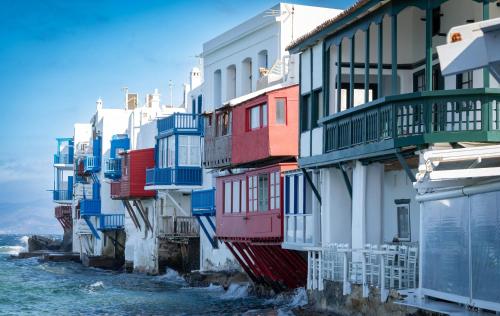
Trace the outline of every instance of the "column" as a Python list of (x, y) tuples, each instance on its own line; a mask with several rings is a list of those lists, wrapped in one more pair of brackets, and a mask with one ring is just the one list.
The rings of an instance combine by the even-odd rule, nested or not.
[(354, 107), (354, 73), (355, 69), (354, 65), (355, 61), (355, 34), (353, 34), (351, 38), (351, 42), (350, 61), (350, 75), (349, 96), (349, 103), (348, 107), (350, 108)]
[(367, 166), (363, 165), (360, 161), (356, 161), (355, 167), (353, 171), (352, 184), (353, 195), (352, 196), (352, 249), (358, 249), (364, 247), (366, 240), (366, 194)]
[(391, 89), (392, 95), (395, 95), (399, 93), (398, 83), (397, 68), (398, 63), (397, 62), (397, 51), (398, 47), (397, 42), (397, 16), (398, 15), (394, 14), (391, 17), (391, 46), (392, 52), (391, 56), (392, 64), (391, 85)]
[(383, 93), (383, 18), (378, 25), (378, 58), (377, 79), (377, 90), (378, 98), (382, 97)]
[[(489, 71), (487, 67), (484, 67), (483, 70), (483, 87), (485, 88), (489, 88), (490, 86), (490, 78)], [(490, 18), (489, 5), (489, 0), (483, 0), (482, 6), (483, 12), (483, 20), (486, 20)]]
[(432, 6), (432, 2), (429, 0), (427, 2), (426, 14), (425, 33), (425, 73), (426, 91), (433, 91), (432, 60)]
[(342, 61), (342, 39), (337, 47), (338, 51), (337, 58), (337, 102), (336, 104), (337, 108), (337, 112), (341, 112), (341, 95), (342, 75), (342, 65), (341, 67)]
[(369, 25), (365, 33), (365, 59), (364, 90), (365, 88), (364, 95), (364, 101), (365, 103), (369, 102), (369, 82), (370, 62), (370, 27)]

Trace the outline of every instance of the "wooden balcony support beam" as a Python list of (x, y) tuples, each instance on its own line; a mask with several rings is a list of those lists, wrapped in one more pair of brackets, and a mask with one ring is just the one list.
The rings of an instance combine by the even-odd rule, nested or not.
[(338, 167), (340, 170), (342, 172), (345, 184), (351, 198), (352, 200), (352, 185), (350, 180), (342, 164), (338, 163)]
[(139, 200), (133, 200), (133, 203), (134, 205), (137, 209), (147, 228), (151, 230), (152, 233), (153, 231), (153, 227), (150, 222), (148, 218), (148, 214), (146, 213), (141, 201)]
[(416, 178), (411, 169), (408, 165), (405, 159), (401, 153), (402, 152), (396, 151), (395, 154), (399, 162), (404, 169), (409, 179), (412, 183), (414, 183), (416, 182)]
[(322, 202), (320, 193), (313, 182), (309, 174), (305, 168), (301, 168), (301, 170), (307, 182), (308, 182), (312, 189), (315, 196), (320, 204), (320, 206)]

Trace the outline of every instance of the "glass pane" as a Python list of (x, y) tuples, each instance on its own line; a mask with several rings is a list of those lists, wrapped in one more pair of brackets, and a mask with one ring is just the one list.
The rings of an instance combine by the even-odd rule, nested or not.
[(276, 124), (285, 124), (286, 120), (285, 119), (285, 99), (281, 98), (277, 99), (276, 100)]
[(238, 213), (240, 212), (240, 182), (238, 181), (234, 181), (233, 184), (233, 212)]
[(304, 243), (304, 225), (303, 216), (299, 216), (296, 216), (296, 242), (299, 243)]
[(409, 206), (407, 205), (401, 205), (397, 207), (398, 225), (398, 238), (401, 239), (409, 240), (410, 238)]
[(287, 226), (286, 239), (287, 242), (295, 242), (295, 218), (292, 216), (287, 216), (286, 218), (287, 222)]
[(175, 136), (169, 136), (168, 139), (168, 144), (167, 161), (168, 167), (173, 167), (175, 164)]
[(269, 182), (268, 175), (266, 174), (264, 175), (259, 175), (258, 182), (258, 210), (261, 211), (267, 211), (269, 206), (268, 194), (269, 186)]
[(313, 227), (313, 217), (310, 215), (304, 217), (305, 221), (305, 242), (308, 243), (312, 243), (313, 241), (313, 237), (312, 233)]
[(267, 104), (263, 104), (262, 107), (262, 115), (263, 117), (262, 122), (262, 126), (264, 127), (268, 125), (268, 109)]
[(231, 213), (231, 182), (225, 182), (224, 185), (224, 212), (227, 213)]
[(247, 207), (246, 206), (247, 204), (246, 191), (247, 193), (246, 182), (245, 180), (242, 180), (241, 185), (241, 210), (242, 212), (246, 212), (247, 211)]
[(257, 105), (256, 107), (254, 107), (249, 111), (251, 111), (250, 122), (250, 127), (251, 129), (255, 129), (260, 127), (260, 109)]

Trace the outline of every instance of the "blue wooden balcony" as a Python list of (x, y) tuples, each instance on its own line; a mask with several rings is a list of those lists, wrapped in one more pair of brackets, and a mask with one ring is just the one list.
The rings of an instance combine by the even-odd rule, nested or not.
[(176, 168), (154, 168), (146, 170), (146, 185), (149, 186), (165, 185), (188, 186), (201, 186), (203, 180), (202, 171), (201, 167), (178, 167)]
[(74, 150), (74, 143), (72, 138), (57, 138), (57, 149), (55, 154), (54, 155), (54, 165), (69, 165), (73, 164)]
[(99, 223), (98, 230), (102, 231), (111, 230), (119, 230), (124, 228), (124, 214), (101, 214), (99, 217)]
[(101, 214), (101, 200), (95, 199), (82, 199), (80, 202), (80, 215), (83, 216), (97, 216)]
[(54, 155), (54, 164), (57, 165), (72, 165), (73, 163), (73, 153), (65, 154), (61, 153), (57, 153), (55, 154)]
[(368, 159), (373, 156), (388, 154), (400, 148), (436, 143), (465, 142), (500, 142), (500, 89), (479, 88), (477, 89), (449, 90), (422, 92), (384, 97), (369, 103), (334, 114), (319, 121), (323, 126), (324, 134), (323, 155), (301, 158), (299, 162), (302, 167), (332, 164), (353, 159)]
[(73, 197), (73, 193), (72, 190), (54, 190), (53, 193), (53, 201), (57, 203), (71, 201)]
[(212, 189), (192, 191), (192, 216), (215, 216), (216, 211), (215, 198), (215, 190), (213, 187)]
[(116, 180), (121, 178), (121, 162), (122, 158), (111, 158), (105, 161), (104, 174), (105, 178)]
[(96, 173), (100, 171), (101, 169), (101, 164), (100, 157), (94, 156), (86, 156), (84, 162), (84, 172), (87, 173)]
[(170, 116), (159, 120), (157, 122), (158, 135), (164, 134), (165, 135), (177, 133), (203, 135), (203, 118), (201, 115), (193, 114), (175, 113)]

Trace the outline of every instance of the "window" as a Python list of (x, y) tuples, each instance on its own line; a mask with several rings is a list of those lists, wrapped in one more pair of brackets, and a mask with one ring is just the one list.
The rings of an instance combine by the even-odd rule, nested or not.
[(198, 98), (197, 103), (198, 101), (197, 108), (198, 106), (198, 111), (197, 113), (201, 114), (202, 112), (202, 95), (199, 95)]
[[(418, 71), (413, 74), (413, 88), (414, 92), (425, 91), (426, 89), (425, 69), (423, 69)], [(444, 90), (444, 79), (441, 73), (440, 67), (439, 63), (433, 66), (433, 77), (432, 82), (433, 86), (432, 90)]]
[(281, 208), (280, 207), (280, 199), (281, 195), (280, 184), (280, 172), (275, 172), (271, 174), (270, 197), (270, 209), (272, 210)]
[(269, 208), (269, 176), (268, 174), (258, 175), (258, 210), (261, 211), (267, 211)]
[(248, 200), (249, 212), (253, 212), (257, 211), (257, 176), (251, 176), (249, 177), (248, 178), (248, 196), (249, 194)]
[(459, 89), (469, 89), (473, 88), (473, 73), (472, 71), (468, 71), (461, 74), (458, 74), (456, 77), (456, 88)]
[(165, 157), (164, 166), (167, 167), (174, 167), (175, 165), (175, 136), (173, 135), (163, 140), (167, 141), (167, 146), (164, 146), (167, 150)]
[(240, 181), (238, 180), (232, 182), (232, 198), (233, 196), (232, 203), (233, 206), (232, 211), (234, 213), (238, 213), (241, 211), (240, 204)]
[(398, 233), (398, 241), (411, 241), (410, 210), (409, 200), (396, 200), (397, 215)]
[(178, 136), (179, 144), (178, 152), (179, 166), (199, 166), (201, 158), (200, 145), (200, 140), (199, 136), (194, 136), (180, 135)]
[(267, 103), (265, 103), (251, 108), (247, 110), (248, 124), (248, 130), (252, 130), (260, 128), (265, 127), (268, 125), (268, 108)]
[(417, 92), (424, 91), (425, 89), (425, 69), (414, 73), (413, 78), (413, 92)]
[(286, 124), (286, 99), (284, 98), (277, 98), (276, 101), (276, 112), (275, 123), (278, 124)]
[(241, 193), (241, 212), (243, 213), (247, 211), (247, 202), (246, 193), (247, 195), (246, 180), (244, 179), (242, 180), (241, 181), (241, 189), (240, 187)]
[(196, 100), (194, 99), (192, 99), (192, 114), (195, 114), (196, 112)]
[(224, 183), (224, 213), (231, 213), (231, 208), (232, 196), (231, 198), (232, 193), (231, 186), (232, 182), (229, 181)]
[(231, 134), (231, 127), (232, 113), (230, 112), (223, 112), (217, 114), (217, 127), (216, 136), (223, 136)]
[(307, 95), (303, 95), (301, 99), (300, 110), (300, 128), (301, 132), (304, 132), (310, 130), (309, 110), (311, 99), (310, 101), (310, 96), (309, 94)]
[(313, 92), (312, 117), (312, 128), (314, 128), (318, 127), (318, 119), (323, 117), (323, 93), (321, 89), (319, 89)]

